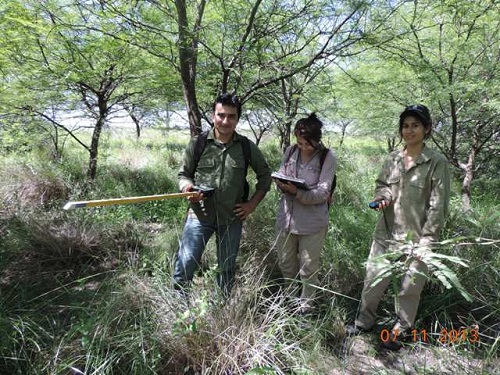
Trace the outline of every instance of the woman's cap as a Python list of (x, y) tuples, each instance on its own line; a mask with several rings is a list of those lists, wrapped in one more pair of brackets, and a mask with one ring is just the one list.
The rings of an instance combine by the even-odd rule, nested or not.
[(407, 106), (404, 110), (400, 115), (400, 123), (402, 123), (403, 119), (407, 116), (414, 116), (418, 118), (422, 123), (426, 127), (431, 125), (432, 121), (431, 116), (429, 110), (426, 106), (422, 105), (418, 104), (420, 105), (413, 105)]

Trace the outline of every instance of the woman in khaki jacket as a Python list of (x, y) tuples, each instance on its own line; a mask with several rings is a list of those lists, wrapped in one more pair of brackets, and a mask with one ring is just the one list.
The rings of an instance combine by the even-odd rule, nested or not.
[[(362, 293), (360, 310), (354, 325), (346, 327), (349, 335), (371, 330), (375, 323), (377, 307), (391, 280), (390, 275), (380, 280), (380, 264), (373, 259), (389, 251), (398, 251), (398, 245), (409, 239), (415, 244), (416, 251), (428, 251), (433, 243), (437, 242), (447, 214), (450, 195), (450, 179), (447, 161), (444, 156), (428, 147), (425, 141), (431, 134), (432, 122), (428, 108), (422, 105), (407, 106), (400, 115), (399, 133), (406, 146), (401, 150), (392, 152), (387, 158), (376, 182), (374, 208), (383, 212), (376, 227), (366, 270), (366, 276)], [(390, 332), (392, 337), (381, 343), (386, 349), (397, 350), (401, 347), (400, 341), (413, 327), (420, 299), (420, 295), (426, 280), (427, 267), (417, 256), (411, 263), (400, 286), (396, 311), (397, 319)]]

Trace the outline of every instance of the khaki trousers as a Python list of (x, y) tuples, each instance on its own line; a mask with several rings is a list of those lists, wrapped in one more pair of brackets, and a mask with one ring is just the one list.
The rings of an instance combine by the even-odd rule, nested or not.
[[(381, 280), (374, 286), (371, 285), (380, 273), (382, 264), (379, 259), (374, 263), (373, 258), (383, 254), (387, 251), (388, 246), (382, 241), (374, 240), (371, 247), (369, 258), (367, 263), (366, 276), (362, 293), (360, 310), (357, 318), (355, 324), (365, 329), (370, 329), (375, 323), (376, 317), (376, 313), (379, 303), (391, 280), (391, 274)], [(394, 328), (402, 331), (407, 330), (413, 327), (419, 304), (421, 292), (425, 284), (427, 271), (427, 266), (422, 262), (418, 260), (414, 260), (409, 266), (408, 270), (402, 278), (400, 290), (397, 297), (396, 312), (399, 321)]]
[(293, 288), (295, 279), (299, 278), (302, 284), (300, 297), (302, 305), (306, 308), (311, 307), (315, 292), (315, 287), (318, 283), (318, 273), (320, 266), (320, 260), (321, 252), (323, 248), (327, 231), (327, 227), (315, 233), (307, 235), (300, 235), (283, 232), (278, 233), (277, 245), (278, 263), (283, 276), (287, 284)]

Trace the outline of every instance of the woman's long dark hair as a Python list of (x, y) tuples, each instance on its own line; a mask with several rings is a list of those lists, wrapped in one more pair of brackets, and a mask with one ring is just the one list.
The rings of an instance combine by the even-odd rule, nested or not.
[(299, 119), (296, 124), (294, 130), (294, 135), (302, 137), (308, 141), (313, 147), (318, 148), (321, 143), (323, 122), (319, 119), (314, 112), (307, 117)]

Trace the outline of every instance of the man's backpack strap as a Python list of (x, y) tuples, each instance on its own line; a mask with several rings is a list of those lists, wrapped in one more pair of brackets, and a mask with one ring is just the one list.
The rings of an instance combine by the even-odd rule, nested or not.
[(241, 145), (244, 158), (245, 165), (245, 169), (244, 176), (245, 174), (244, 187), (244, 191), (243, 200), (244, 202), (248, 201), (250, 188), (248, 182), (246, 178), (248, 170), (248, 167), (250, 163), (251, 159), (251, 155), (250, 142), (248, 138), (244, 136), (241, 136)]
[(200, 160), (207, 143), (207, 139), (208, 137), (209, 131), (204, 131), (198, 135), (195, 142), (194, 149), (194, 169), (195, 171)]

